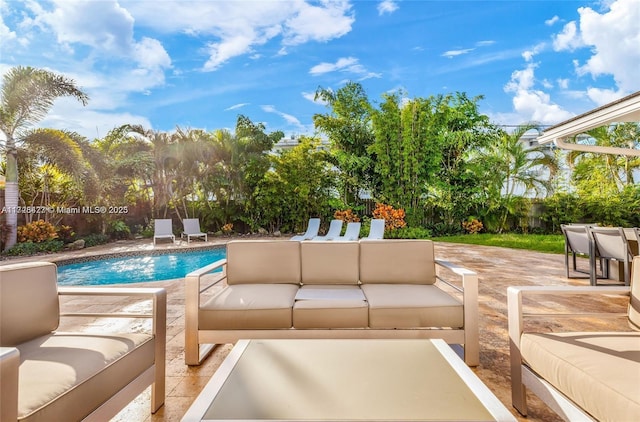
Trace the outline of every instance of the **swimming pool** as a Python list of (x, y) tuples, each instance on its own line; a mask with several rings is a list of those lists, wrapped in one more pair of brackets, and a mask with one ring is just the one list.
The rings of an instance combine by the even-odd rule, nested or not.
[(124, 256), (66, 264), (58, 264), (58, 284), (63, 286), (124, 284), (182, 278), (190, 272), (224, 258), (226, 254), (226, 248), (213, 249), (184, 252), (172, 252), (160, 254), (137, 256)]

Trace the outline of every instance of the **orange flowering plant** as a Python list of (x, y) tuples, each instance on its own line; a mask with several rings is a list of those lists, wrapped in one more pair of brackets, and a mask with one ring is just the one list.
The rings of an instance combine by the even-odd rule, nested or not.
[(483, 223), (477, 219), (473, 217), (469, 217), (467, 220), (462, 222), (462, 226), (465, 231), (470, 234), (476, 234), (480, 232), (483, 228)]
[(405, 213), (404, 209), (394, 209), (393, 206), (380, 203), (377, 203), (374, 211), (373, 212), (373, 218), (378, 219), (385, 219), (385, 230), (394, 230), (400, 228), (406, 227), (406, 222), (404, 221)]
[(36, 243), (54, 239), (58, 237), (57, 231), (53, 225), (43, 220), (37, 220), (17, 228), (17, 238), (18, 242), (25, 242), (30, 241)]
[(343, 211), (341, 210), (336, 210), (334, 213), (334, 219), (338, 219), (343, 221), (347, 223), (352, 222), (360, 222), (360, 218), (355, 214), (353, 212), (351, 209), (348, 209)]

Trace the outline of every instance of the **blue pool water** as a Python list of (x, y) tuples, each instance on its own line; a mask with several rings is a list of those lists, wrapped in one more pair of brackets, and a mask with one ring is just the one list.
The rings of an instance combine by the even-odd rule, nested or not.
[(65, 286), (82, 285), (80, 286), (93, 285), (124, 284), (182, 278), (190, 272), (226, 257), (226, 252), (224, 248), (200, 251), (162, 254), (156, 255), (119, 257), (58, 266), (58, 283)]

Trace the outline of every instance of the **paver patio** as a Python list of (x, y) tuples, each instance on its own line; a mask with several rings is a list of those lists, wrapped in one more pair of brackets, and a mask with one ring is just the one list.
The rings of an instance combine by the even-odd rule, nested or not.
[[(559, 255), (484, 246), (436, 243), (436, 257), (461, 265), (477, 272), (480, 280), (479, 292), (480, 330), (480, 365), (473, 370), (507, 407), (511, 409), (507, 323), (506, 288), (513, 285), (589, 285), (588, 279), (566, 279), (563, 256)], [(149, 391), (139, 397), (121, 412), (113, 421), (179, 421), (188, 408), (231, 349), (231, 345), (219, 346), (201, 367), (189, 367), (184, 364), (184, 290), (182, 280), (141, 283), (135, 286), (165, 287), (168, 292), (167, 331), (167, 395), (164, 407), (155, 415), (149, 415)], [(586, 308), (590, 313), (605, 309), (626, 313), (626, 300), (617, 298), (580, 298), (564, 298), (559, 302), (545, 300), (532, 305), (534, 309), (551, 309), (555, 312)], [(562, 327), (566, 330), (581, 331), (612, 330), (632, 331), (624, 318), (599, 320), (594, 318), (585, 318), (580, 320), (548, 320), (536, 323), (535, 330), (550, 330)], [(118, 251), (151, 250), (153, 246), (150, 240), (120, 242), (85, 250), (32, 258), (18, 258), (0, 262), (0, 266), (10, 262), (29, 260), (49, 260)], [(523, 421), (554, 421), (561, 420), (534, 396), (530, 396), (529, 418), (521, 418), (514, 409), (513, 414)], [(113, 303), (90, 303), (74, 302), (66, 305), (105, 310), (113, 307)], [(168, 244), (157, 245), (156, 249), (186, 246), (186, 242), (176, 242), (176, 246)], [(189, 247), (214, 244), (214, 242), (192, 242)], [(122, 321), (113, 321), (109, 324), (127, 323)], [(95, 325), (87, 329), (96, 329)]]

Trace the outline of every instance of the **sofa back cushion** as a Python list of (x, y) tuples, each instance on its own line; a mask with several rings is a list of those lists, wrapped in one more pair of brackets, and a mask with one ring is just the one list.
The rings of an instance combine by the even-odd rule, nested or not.
[(290, 284), (299, 284), (301, 279), (300, 260), (300, 243), (289, 241), (270, 241), (258, 240), (252, 241), (238, 240), (227, 243), (227, 281), (228, 285), (239, 284), (271, 283)]
[(58, 327), (59, 321), (59, 303), (57, 289), (57, 268), (54, 263), (42, 262), (32, 262), (0, 266), (0, 346), (15, 346), (27, 341), (50, 333)]
[(632, 263), (631, 292), (630, 302), (628, 312), (628, 316), (630, 321), (636, 328), (640, 329), (640, 256), (635, 256)]
[(391, 284), (395, 283), (402, 284), (433, 284), (436, 280), (433, 242), (429, 240), (360, 240), (360, 280), (363, 284), (372, 283)]
[(359, 246), (358, 242), (309, 241), (301, 243), (302, 284), (348, 284), (357, 285), (359, 280)]

